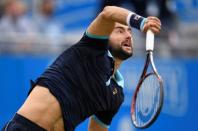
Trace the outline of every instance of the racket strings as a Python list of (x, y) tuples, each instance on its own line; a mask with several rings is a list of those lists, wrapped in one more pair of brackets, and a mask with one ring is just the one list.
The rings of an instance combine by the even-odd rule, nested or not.
[(158, 109), (160, 96), (160, 85), (156, 76), (154, 75), (149, 75), (143, 82), (138, 93), (136, 103), (135, 110), (136, 124), (142, 126), (147, 123), (153, 118), (156, 113)]

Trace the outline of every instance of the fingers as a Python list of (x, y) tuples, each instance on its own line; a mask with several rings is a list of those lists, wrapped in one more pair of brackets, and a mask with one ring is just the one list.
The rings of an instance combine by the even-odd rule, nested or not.
[(157, 17), (149, 16), (151, 17), (147, 17), (147, 21), (145, 23), (143, 28), (143, 32), (147, 32), (148, 28), (149, 29), (155, 34), (159, 34), (161, 29), (161, 22)]
[(148, 19), (146, 20), (153, 20), (160, 23), (161, 25), (161, 21), (156, 17), (154, 16), (150, 16), (146, 18)]
[(148, 17), (149, 21), (155, 23), (154, 25), (159, 29), (161, 29), (161, 21), (156, 17), (149, 17), (149, 19)]

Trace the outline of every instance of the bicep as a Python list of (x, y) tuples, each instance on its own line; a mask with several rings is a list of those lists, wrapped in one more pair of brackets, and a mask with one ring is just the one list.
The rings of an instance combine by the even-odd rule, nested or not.
[(108, 128), (100, 125), (92, 116), (89, 121), (89, 124), (88, 131), (108, 131)]

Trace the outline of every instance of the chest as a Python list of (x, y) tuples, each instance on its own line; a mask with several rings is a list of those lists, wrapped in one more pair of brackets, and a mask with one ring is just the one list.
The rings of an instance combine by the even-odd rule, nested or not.
[(123, 103), (124, 99), (123, 88), (118, 85), (115, 81), (116, 80), (111, 79), (111, 81), (109, 85), (110, 86), (105, 87), (107, 88), (107, 98), (108, 96), (107, 100), (108, 102), (108, 106), (111, 110), (112, 108), (115, 109), (119, 108), (122, 103)]

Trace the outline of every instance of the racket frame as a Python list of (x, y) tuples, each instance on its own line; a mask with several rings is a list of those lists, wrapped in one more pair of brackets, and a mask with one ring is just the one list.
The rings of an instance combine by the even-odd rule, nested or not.
[[(147, 33), (146, 43), (146, 47), (147, 55), (144, 68), (139, 81), (133, 96), (131, 107), (131, 118), (133, 125), (137, 128), (147, 128), (152, 125), (155, 120), (156, 120), (160, 113), (163, 105), (164, 94), (163, 89), (163, 82), (161, 76), (159, 75), (154, 63), (153, 56), (154, 41), (154, 37), (153, 33), (149, 30)], [(145, 79), (151, 75), (156, 75), (156, 76), (158, 80), (160, 85), (159, 88), (161, 88), (160, 91), (160, 97), (159, 106), (158, 106), (156, 114), (146, 123), (144, 125), (140, 126), (137, 124), (135, 116), (135, 108), (137, 97), (137, 95), (144, 80)], [(147, 73), (147, 70), (149, 66), (149, 64), (151, 65), (152, 69), (153, 72)], [(147, 46), (150, 44), (152, 46)]]

